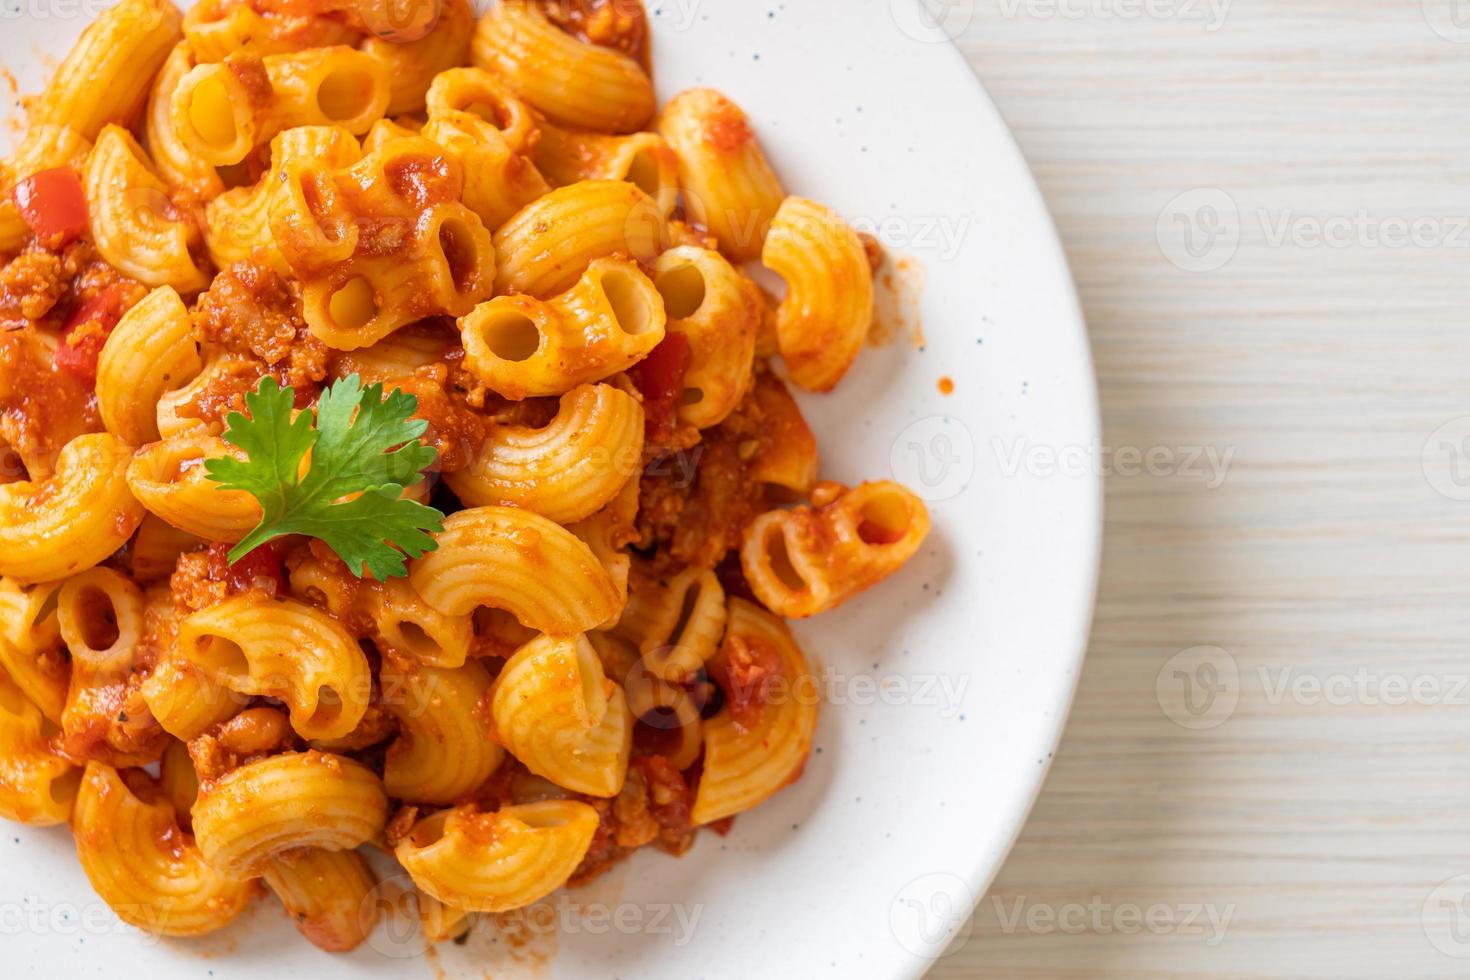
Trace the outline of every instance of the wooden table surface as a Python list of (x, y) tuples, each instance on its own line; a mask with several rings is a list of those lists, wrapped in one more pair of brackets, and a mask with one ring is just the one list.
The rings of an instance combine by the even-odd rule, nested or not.
[(1470, 977), (1470, 967), (1470, 405), (1470, 4), (1430, 0), (952, 0), (941, 14), (1016, 134), (1057, 220), (1088, 316), (1099, 374), (1110, 477), (1101, 592), (1086, 670), (1060, 752), (1023, 835), (968, 931), (930, 974), (936, 980), (994, 977)]

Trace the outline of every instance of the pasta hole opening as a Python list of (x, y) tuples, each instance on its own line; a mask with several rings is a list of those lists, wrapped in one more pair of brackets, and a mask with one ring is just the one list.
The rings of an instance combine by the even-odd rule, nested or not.
[(700, 403), (704, 400), (704, 391), (696, 387), (684, 388), (682, 395), (682, 404), (686, 406), (696, 405)]
[(83, 773), (82, 769), (73, 767), (61, 776), (51, 781), (48, 787), (48, 795), (53, 802), (63, 807), (73, 803), (78, 793)]
[(189, 122), (200, 139), (211, 147), (226, 148), (233, 146), (239, 136), (229, 93), (223, 81), (214, 77), (208, 77), (199, 83), (191, 94), (188, 112)]
[(502, 131), (510, 129), (513, 121), (509, 109), (499, 102), (486, 98), (475, 98), (460, 107), (464, 111), (468, 112), (482, 119)]
[(901, 540), (906, 536), (909, 520), (908, 506), (900, 494), (884, 493), (872, 497), (863, 503), (859, 513), (858, 535), (864, 543), (878, 546), (891, 545)]
[(626, 179), (651, 197), (657, 197), (662, 190), (661, 171), (657, 157), (652, 150), (644, 149), (635, 153), (629, 164)]
[(35, 614), (30, 627), (35, 629), (40, 627), (57, 614), (59, 603), (60, 588), (50, 587), (50, 591)]
[(330, 726), (340, 718), (344, 706), (342, 697), (335, 689), (327, 685), (318, 686), (316, 694), (316, 706), (311, 715), (310, 722), (315, 726)]
[(658, 274), (655, 285), (664, 300), (669, 320), (679, 320), (693, 316), (702, 306), (706, 297), (707, 287), (704, 275), (696, 265), (690, 263), (673, 267)]
[(76, 600), (75, 612), (81, 640), (92, 651), (107, 651), (117, 642), (120, 636), (116, 610), (111, 598), (104, 590), (94, 587), (87, 587), (81, 591)]
[(441, 652), (441, 647), (427, 632), (421, 625), (410, 620), (402, 620), (397, 623), (392, 640), (396, 640), (395, 644), (407, 652), (421, 659), (434, 656)]
[(766, 536), (765, 547), (768, 564), (773, 573), (784, 586), (794, 592), (804, 592), (807, 588), (806, 582), (791, 560), (784, 535), (779, 528), (775, 528)]
[(463, 222), (456, 220), (447, 220), (439, 227), (439, 245), (449, 271), (451, 281), (456, 292), (462, 294), (471, 291), (475, 285), (475, 274), (479, 267), (479, 254), (471, 231)]
[(540, 349), (542, 339), (538, 327), (529, 316), (516, 312), (505, 312), (493, 317), (482, 328), (482, 336), (492, 353), (502, 361), (519, 362), (529, 359)]
[(701, 585), (696, 582), (684, 590), (678, 616), (669, 636), (668, 643), (672, 646), (678, 646), (692, 618), (701, 597)]
[(415, 848), (425, 848), (433, 845), (443, 838), (448, 818), (453, 811), (445, 810), (431, 815), (417, 822), (408, 833), (407, 838)]
[(569, 821), (561, 807), (539, 806), (532, 804), (523, 809), (517, 816), (528, 828), (541, 830), (556, 829), (566, 826)]
[(354, 277), (333, 293), (328, 302), (328, 314), (334, 325), (340, 329), (355, 330), (363, 328), (377, 316), (378, 308), (373, 288), (364, 277)]
[(216, 673), (231, 679), (245, 678), (249, 673), (249, 662), (242, 647), (228, 638), (212, 635), (199, 638), (196, 642), (196, 652), (200, 659)]
[(626, 334), (634, 336), (641, 334), (652, 328), (654, 317), (646, 297), (631, 274), (622, 269), (612, 269), (604, 272), (601, 281), (602, 290), (607, 299), (618, 327)]
[(316, 91), (316, 103), (323, 116), (333, 122), (351, 121), (365, 114), (372, 106), (375, 93), (375, 87), (371, 74), (362, 68), (354, 66), (344, 66), (330, 72), (323, 78)]

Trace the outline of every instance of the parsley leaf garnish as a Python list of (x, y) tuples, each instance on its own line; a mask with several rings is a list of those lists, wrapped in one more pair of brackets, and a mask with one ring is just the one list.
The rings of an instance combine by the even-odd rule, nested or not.
[[(428, 423), (411, 417), (417, 408), (417, 398), (396, 388), (384, 397), (381, 383), (363, 388), (356, 374), (335, 382), (319, 396), (314, 415), (304, 410), (293, 418), (294, 390), (267, 376), (245, 400), (249, 415), (230, 413), (223, 439), (246, 452), (248, 459), (218, 458), (206, 460), (206, 474), (224, 490), (242, 490), (255, 497), (263, 509), (262, 521), (228, 553), (231, 564), (274, 537), (303, 533), (324, 541), (359, 578), (365, 570), (380, 581), (406, 574), (405, 555), (416, 558), (437, 546), (428, 532), (442, 531), (442, 512), (400, 495), (436, 457), (436, 449), (419, 441)], [(310, 461), (303, 475), (302, 462), (310, 452)]]

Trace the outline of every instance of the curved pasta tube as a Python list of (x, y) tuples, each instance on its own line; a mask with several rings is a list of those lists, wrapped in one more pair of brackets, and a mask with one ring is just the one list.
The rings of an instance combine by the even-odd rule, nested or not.
[(133, 577), (142, 584), (168, 579), (176, 569), (178, 557), (183, 553), (201, 549), (208, 543), (195, 535), (174, 527), (150, 512), (145, 517), (131, 543), (129, 570)]
[(496, 229), (521, 209), (550, 191), (551, 187), (532, 163), (511, 148), (497, 127), (470, 112), (451, 112), (431, 117), (421, 132), (458, 159), (465, 170), (465, 184), (461, 200), (479, 216), (486, 228)]
[(31, 703), (37, 706), (48, 721), (60, 725), (69, 688), (70, 666), (59, 650), (61, 641), (57, 611), (57, 602), (61, 581), (24, 586), (11, 578), (0, 579), (0, 671), (5, 672)]
[(559, 637), (541, 636), (522, 647), (506, 664), (495, 683), (489, 704), (497, 736), (506, 749), (531, 771), (564, 788), (592, 796), (613, 797), (620, 791), (626, 776), (631, 744), (633, 720), (621, 687), (606, 678), (598, 655), (584, 636)]
[(889, 481), (877, 481), (851, 488), (823, 507), (769, 511), (756, 517), (744, 530), (740, 552), (742, 568), (753, 592), (767, 608), (784, 617), (802, 618), (830, 609), (892, 574), (915, 553), (929, 531), (929, 518), (922, 500), (900, 485)]
[(181, 386), (198, 374), (202, 367), (187, 308), (171, 286), (159, 286), (126, 312), (106, 340), (99, 355), (96, 388), (99, 412), (108, 431), (135, 447), (159, 438), (157, 416), (159, 399), (169, 390)]
[(208, 284), (208, 275), (193, 254), (200, 241), (197, 223), (179, 212), (144, 151), (128, 131), (116, 125), (107, 125), (98, 136), (84, 177), (93, 240), (102, 256), (119, 271), (150, 286), (170, 285), (181, 292), (196, 292)]
[(780, 183), (771, 169), (742, 109), (722, 94), (709, 88), (687, 90), (670, 101), (661, 113), (657, 128), (677, 155), (685, 209), (694, 222), (708, 229), (718, 240), (721, 250), (739, 262), (760, 258), (767, 233), (785, 196)]
[(529, 108), (504, 82), (491, 72), (475, 67), (453, 67), (436, 75), (425, 96), (425, 109), (430, 119), (450, 118), (459, 113), (468, 113), (495, 127), (512, 153), (529, 155), (537, 144), (542, 125)]
[(503, 807), (487, 814), (468, 804), (424, 817), (397, 845), (394, 853), (420, 890), (448, 906), (475, 912), (502, 912), (532, 904), (566, 883), (589, 849), (599, 821), (596, 809), (578, 801), (548, 801)]
[(303, 165), (287, 169), (283, 192), (271, 205), (271, 231), (283, 256), (303, 284), (303, 316), (315, 337), (337, 350), (354, 350), (371, 345), (404, 325), (435, 315), (463, 316), (493, 291), (496, 247), (478, 216), (458, 201), (464, 185), (463, 167), (438, 144), (419, 136), (388, 139), (352, 167), (326, 171)]
[(199, 846), (181, 828), (173, 805), (141, 770), (130, 771), (131, 785), (112, 767), (93, 762), (87, 765), (73, 813), (72, 826), (81, 863), (94, 889), (126, 923), (156, 934), (186, 937), (215, 931), (232, 921), (252, 899), (255, 887), (216, 870), (202, 856)]
[(51, 82), (30, 110), (30, 125), (67, 125), (87, 139), (95, 139), (108, 123), (130, 125), (147, 94), (147, 82), (153, 77), (180, 36), (181, 13), (169, 0), (123, 0), (100, 13), (58, 68)]
[(582, 632), (604, 622), (621, 607), (613, 582), (588, 547), (570, 532), (546, 518), (512, 507), (487, 506), (466, 509), (447, 517), (435, 551), (410, 563), (409, 581), (427, 603), (450, 615), (465, 615), (484, 605), (508, 611), (522, 624), (541, 633), (565, 635)]
[(57, 599), (57, 616), (61, 636), (71, 654), (74, 664), (74, 675), (79, 672), (89, 676), (123, 676), (132, 668), (135, 649), (143, 638), (144, 597), (142, 591), (125, 575), (111, 568), (94, 567), (66, 580), (59, 591)]
[(389, 68), (381, 59), (341, 45), (257, 57), (249, 53), (233, 53), (220, 62), (200, 64), (184, 75), (173, 94), (172, 109), (179, 140), (208, 165), (221, 166), (239, 163), (256, 147), (282, 131), (296, 126), (339, 126), (354, 134), (364, 133), (385, 113), (390, 95)]
[(855, 231), (827, 208), (806, 199), (790, 197), (782, 205), (773, 222), (760, 260), (784, 279), (788, 289), (777, 310), (777, 342), (793, 382), (807, 390), (828, 391), (842, 378), (859, 352), (871, 326), (873, 313), (873, 276), (863, 244)]
[(391, 797), (415, 803), (450, 803), (471, 793), (493, 774), (504, 758), (504, 749), (490, 738), (484, 723), (483, 700), (491, 688), (491, 676), (479, 662), (471, 661), (458, 668), (444, 669), (421, 666), (405, 674), (387, 670), (383, 673), (384, 703), (399, 722), (399, 735), (388, 748), (383, 769), (384, 786)]
[(193, 429), (151, 444), (137, 451), (127, 468), (126, 479), (132, 494), (148, 511), (175, 527), (206, 540), (232, 542), (240, 541), (261, 519), (261, 507), (252, 495), (240, 490), (222, 490), (206, 475), (205, 460), (241, 454), (239, 450), (200, 429)]
[[(704, 766), (691, 815), (692, 822), (701, 826), (754, 807), (799, 776), (811, 748), (817, 720), (820, 693), (809, 665), (784, 622), (749, 602), (732, 598), (725, 644), (710, 669), (713, 677), (725, 676), (726, 705), (703, 725), (705, 751)], [(739, 659), (751, 660), (760, 668), (743, 676), (732, 661)]]
[(338, 755), (314, 751), (283, 753), (248, 763), (203, 786), (193, 811), (194, 832), (201, 852), (210, 864), (223, 873), (240, 879), (262, 875), (272, 858), (300, 848), (348, 850), (376, 838), (387, 822), (388, 800), (379, 777), (364, 765)]
[(362, 855), (354, 850), (331, 850), (309, 847), (270, 858), (263, 867), (262, 877), (287, 910), (300, 933), (318, 947), (329, 952), (347, 952), (359, 946), (372, 931), (376, 923), (370, 903), (377, 881)]
[(494, 245), (501, 262), (496, 279), (496, 293), (522, 293), (539, 298), (547, 298), (575, 284), (594, 259), (620, 255), (648, 264), (657, 256), (664, 237), (664, 222), (656, 202), (634, 184), (625, 181), (589, 180), (558, 188), (527, 205), (501, 225), (494, 234)]
[(127, 487), (126, 472), (131, 449), (112, 434), (100, 433), (75, 437), (60, 451), (54, 475), (42, 482), (22, 481), (0, 485), (0, 574), (25, 582), (54, 581), (95, 565), (124, 545), (141, 522), (144, 511)]
[(542, 301), (527, 295), (499, 296), (479, 305), (459, 322), (467, 368), (500, 395), (516, 401), (528, 396), (563, 394), (579, 384), (600, 380), (627, 369), (646, 356), (664, 338), (666, 317), (662, 297), (634, 262), (605, 258), (593, 260), (575, 286), (554, 298)]
[(677, 415), (682, 422), (704, 430), (726, 420), (750, 388), (756, 338), (761, 320), (761, 299), (757, 285), (739, 273), (719, 252), (682, 245), (662, 254), (655, 265), (654, 282), (664, 301), (667, 317), (666, 332), (686, 336), (691, 354), (683, 376), (684, 389)]
[(665, 736), (659, 751), (674, 769), (683, 770), (694, 764), (703, 748), (701, 712), (686, 688), (661, 680), (641, 662), (637, 662), (625, 675), (624, 687), (630, 711), (640, 722)]
[(339, 739), (353, 730), (365, 714), (371, 692), (371, 673), (361, 647), (336, 619), (306, 604), (288, 599), (267, 599), (249, 594), (228, 599), (187, 616), (181, 623), (175, 650), (209, 677), (237, 693), (278, 698), (289, 706), (292, 727), (306, 739)]
[(818, 445), (798, 406), (782, 382), (769, 371), (763, 370), (757, 374), (751, 396), (762, 418), (762, 431), (755, 454), (746, 463), (746, 473), (749, 479), (781, 488), (798, 497), (806, 498), (816, 484), (819, 466)]
[(395, 578), (383, 583), (373, 583), (363, 593), (363, 603), (374, 624), (374, 639), (381, 645), (385, 645), (427, 667), (451, 669), (465, 664), (472, 638), (471, 615), (446, 615), (428, 604), (405, 579)]
[(401, 43), (370, 37), (362, 43), (360, 50), (384, 63), (389, 80), (389, 96), (385, 114), (393, 116), (416, 111), (424, 104), (426, 94), (437, 75), (466, 61), (470, 53), (470, 37), (473, 27), (474, 13), (467, 0), (443, 0), (437, 23), (427, 35), (413, 42)]
[(502, 0), (480, 19), (474, 34), (472, 50), (476, 65), (496, 72), (527, 102), (558, 123), (576, 128), (609, 132), (631, 132), (642, 128), (653, 116), (656, 106), (651, 78), (635, 60), (618, 51), (581, 41), (557, 28), (534, 3), (527, 0)]
[[(201, 159), (179, 139), (172, 111), (173, 94), (185, 74), (195, 66), (195, 53), (187, 40), (176, 43), (154, 81), (149, 96), (145, 117), (146, 142), (156, 170), (171, 191), (192, 200), (210, 200), (224, 191), (224, 183), (215, 168)], [(199, 3), (185, 15), (186, 19), (205, 5)], [(232, 9), (245, 13), (250, 11), (248, 7), (237, 4)]]
[(564, 525), (589, 517), (618, 494), (635, 470), (640, 469), (644, 432), (643, 413), (637, 398), (611, 385), (583, 385), (562, 396), (557, 416), (544, 428), (506, 425), (494, 428), (466, 468), (446, 475), (446, 481), (461, 501), (470, 506), (497, 504), (517, 506)]
[(679, 683), (691, 681), (718, 647), (726, 626), (725, 594), (716, 574), (711, 570), (689, 567), (668, 578), (661, 579), (640, 564), (630, 578), (628, 602), (613, 633), (635, 645), (653, 674), (664, 680)]
[(545, 123), (541, 127), (533, 159), (539, 171), (556, 186), (563, 186), (589, 180), (612, 180), (632, 183), (655, 201), (662, 217), (667, 221), (678, 202), (680, 185), (677, 157), (664, 138), (655, 133), (641, 132), (623, 136), (616, 136), (568, 130)]
[(279, 133), (271, 141), (271, 167), (255, 184), (227, 190), (210, 200), (205, 209), (205, 241), (212, 260), (222, 268), (262, 252), (272, 265), (285, 267), (271, 231), (270, 214), (272, 203), (286, 195), (287, 175), (292, 168), (308, 165), (325, 168), (349, 166), (361, 158), (361, 150), (354, 136), (341, 126), (297, 126)]
[(0, 669), (0, 818), (33, 825), (51, 825), (65, 823), (69, 818), (82, 772), (54, 753), (49, 746), (55, 727), (4, 671)]
[(198, 737), (215, 725), (232, 717), (246, 706), (248, 699), (209, 677), (203, 669), (177, 656), (168, 656), (143, 682), (140, 691), (150, 711), (162, 729), (179, 740), (187, 741)]
[(307, 48), (354, 44), (361, 35), (344, 21), (333, 17), (302, 13), (264, 14), (257, 12), (255, 5), (228, 0), (200, 0), (184, 13), (183, 30), (200, 63), (220, 62), (232, 53), (245, 52), (257, 55), (285, 53)]
[(215, 351), (205, 363), (197, 376), (185, 385), (160, 397), (157, 414), (157, 423), (161, 438), (167, 439), (186, 432), (220, 435), (226, 427), (222, 416), (206, 420), (197, 416), (199, 397), (230, 385), (241, 391), (254, 389), (259, 377), (259, 362), (252, 358)]

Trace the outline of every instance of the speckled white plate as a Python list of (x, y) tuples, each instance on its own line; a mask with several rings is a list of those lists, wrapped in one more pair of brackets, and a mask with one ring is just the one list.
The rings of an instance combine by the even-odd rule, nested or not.
[[(486, 929), (426, 960), (406, 956), (417, 944), (387, 928), (350, 957), (330, 957), (307, 945), (269, 900), (221, 936), (190, 943), (156, 941), (118, 923), (94, 897), (77, 863), (67, 830), (0, 826), (0, 944), (8, 977), (370, 977), (435, 975), (660, 978), (917, 977), (958, 930), (1002, 862), (1042, 781), (1074, 689), (1088, 632), (1099, 550), (1100, 480), (1091, 464), (1100, 431), (1086, 334), (1064, 258), (1041, 198), (1005, 126), (949, 40), (972, 14), (973, 4), (880, 0), (654, 0), (657, 78), (662, 98), (695, 84), (721, 87), (747, 110), (788, 189), (827, 202), (906, 260), (887, 273), (882, 306), (889, 342), (867, 349), (834, 395), (802, 399), (821, 444), (825, 478), (897, 477), (929, 499), (934, 534), (909, 568), (840, 610), (797, 625), (798, 636), (826, 671), (828, 700), (805, 777), (719, 838), (707, 833), (682, 860), (647, 852), (587, 889), (571, 892), (530, 925), (530, 941), (518, 946)], [(0, 0), (0, 61), (32, 92), (103, 1)]]

